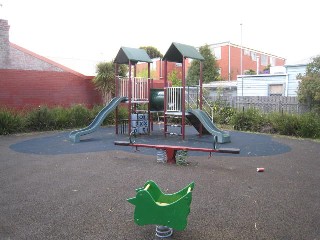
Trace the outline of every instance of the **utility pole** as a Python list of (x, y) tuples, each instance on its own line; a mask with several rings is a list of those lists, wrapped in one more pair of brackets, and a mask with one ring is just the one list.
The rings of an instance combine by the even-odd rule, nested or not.
[(243, 72), (243, 50), (242, 35), (242, 25), (244, 24), (240, 23), (241, 31), (241, 48), (240, 63), (240, 73), (242, 76)]
[(241, 43), (241, 47), (240, 62), (240, 71), (242, 82), (241, 80), (242, 86), (242, 97), (243, 95), (243, 86), (244, 88), (243, 84), (244, 86), (243, 81), (243, 50), (242, 35), (242, 23), (240, 23), (241, 33), (241, 41), (240, 45)]

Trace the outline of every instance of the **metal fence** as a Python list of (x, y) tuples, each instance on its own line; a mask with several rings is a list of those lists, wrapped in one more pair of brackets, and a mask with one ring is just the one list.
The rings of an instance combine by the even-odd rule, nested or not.
[(301, 114), (309, 111), (307, 106), (300, 103), (299, 102), (297, 97), (272, 96), (219, 96), (215, 97), (209, 97), (212, 102), (219, 101), (232, 107), (239, 110), (244, 110), (250, 108), (254, 108), (259, 110), (264, 113), (277, 112), (296, 114)]

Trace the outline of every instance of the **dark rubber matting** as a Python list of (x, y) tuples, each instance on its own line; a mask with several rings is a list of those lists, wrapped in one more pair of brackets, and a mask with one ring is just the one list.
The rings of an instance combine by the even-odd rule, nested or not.
[[(131, 152), (137, 151), (134, 147), (119, 146), (115, 146), (113, 141), (123, 141), (128, 140), (128, 135), (115, 135), (115, 127), (104, 127), (89, 135), (82, 137), (80, 143), (73, 143), (68, 139), (69, 132), (52, 133), (44, 137), (37, 137), (27, 140), (19, 142), (10, 146), (11, 149), (17, 152), (25, 153), (46, 155), (67, 154), (94, 152), (117, 150)], [(290, 147), (275, 141), (273, 137), (269, 135), (248, 133), (234, 131), (230, 131), (231, 141), (232, 142), (218, 145), (218, 147), (229, 148), (239, 148), (241, 153), (233, 156), (245, 157), (252, 156), (267, 156), (280, 154), (291, 151)], [(209, 148), (213, 147), (211, 135), (203, 135), (202, 137), (198, 137), (196, 130), (192, 127), (186, 127), (186, 137), (183, 141), (181, 136), (168, 136), (165, 138), (161, 132), (156, 129), (149, 135), (139, 135), (136, 139), (136, 143), (178, 145), (185, 146)], [(155, 149), (143, 148), (138, 148), (140, 154), (155, 155), (156, 151)], [(189, 152), (189, 156), (202, 156), (207, 155), (207, 153), (201, 152)]]

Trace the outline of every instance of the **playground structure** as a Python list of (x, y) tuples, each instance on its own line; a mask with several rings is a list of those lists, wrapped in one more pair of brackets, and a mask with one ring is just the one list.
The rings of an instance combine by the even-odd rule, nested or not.
[[(163, 58), (164, 64), (164, 85), (163, 89), (157, 89), (153, 88), (153, 83), (150, 77), (150, 67), (151, 59), (146, 56), (142, 53), (143, 49), (121, 48), (114, 61), (116, 65), (115, 74), (116, 72), (116, 87), (117, 97), (128, 97), (128, 119), (126, 122), (128, 125), (128, 135), (133, 131), (140, 133), (139, 127), (148, 127), (142, 131), (149, 134), (153, 126), (152, 122), (153, 114), (163, 114), (164, 136), (171, 135), (178, 135), (185, 139), (185, 133), (186, 119), (188, 119), (197, 130), (200, 136), (203, 134), (211, 134), (217, 137), (218, 143), (223, 143), (230, 142), (230, 137), (229, 133), (221, 130), (216, 127), (206, 113), (202, 111), (202, 101), (203, 97), (202, 90), (202, 66), (203, 56), (194, 47), (187, 45), (173, 42)], [(185, 74), (186, 58), (188, 58), (200, 61), (200, 77), (199, 86), (195, 87), (186, 87)], [(182, 80), (181, 87), (171, 87), (169, 84), (167, 66), (168, 62), (182, 63)], [(148, 79), (136, 78), (136, 65), (139, 61), (148, 63)], [(129, 77), (123, 78), (118, 76), (118, 64), (127, 64), (129, 67)], [(146, 104), (145, 114), (142, 120), (148, 123), (142, 123), (139, 118), (140, 111), (137, 107), (138, 104)], [(118, 134), (119, 123), (121, 124), (122, 120), (118, 118), (118, 109), (116, 109), (116, 134)], [(170, 119), (176, 119), (175, 123), (170, 122)], [(178, 131), (172, 131), (174, 127)], [(133, 77), (132, 74), (132, 67), (133, 69)], [(136, 115), (135, 119), (132, 118)]]
[[(163, 88), (154, 88), (154, 82), (150, 77), (150, 65), (152, 61), (145, 50), (125, 47), (121, 47), (114, 61), (115, 65), (115, 75), (116, 97), (98, 114), (96, 118), (88, 127), (71, 132), (69, 138), (74, 142), (80, 142), (80, 136), (92, 133), (97, 130), (105, 118), (111, 111), (115, 110), (115, 114), (116, 134), (123, 133), (129, 134), (133, 131), (139, 134), (149, 134), (153, 127), (153, 118), (154, 114), (162, 114), (163, 122), (164, 136), (171, 135), (178, 135), (185, 139), (185, 134), (186, 118), (196, 128), (200, 136), (203, 134), (211, 134), (217, 137), (217, 143), (224, 143), (230, 142), (230, 134), (217, 128), (209, 117), (202, 109), (203, 94), (202, 93), (202, 65), (203, 57), (194, 47), (187, 45), (173, 42), (163, 58), (164, 64), (164, 75)], [(185, 72), (186, 58), (188, 58), (200, 61), (200, 77), (199, 86), (195, 87), (186, 87)], [(181, 87), (173, 87), (169, 85), (167, 68), (168, 62), (174, 62), (182, 64), (182, 78)], [(140, 78), (136, 77), (136, 66), (138, 62), (143, 62), (148, 64), (148, 78)], [(128, 119), (119, 119), (118, 106), (124, 102), (127, 104), (128, 114)], [(129, 67), (129, 73), (127, 77), (120, 77), (118, 73), (119, 64), (127, 64)]]
[(184, 230), (187, 225), (187, 218), (190, 212), (190, 206), (192, 199), (192, 192), (194, 188), (194, 182), (190, 183), (189, 185), (177, 192), (172, 194), (164, 194), (154, 181), (148, 180), (143, 187), (136, 189), (136, 197), (127, 199), (128, 202), (135, 205), (134, 218), (135, 223), (140, 226), (151, 224), (157, 225), (156, 230), (156, 236), (163, 238), (168, 237), (172, 235), (173, 229), (180, 230)]

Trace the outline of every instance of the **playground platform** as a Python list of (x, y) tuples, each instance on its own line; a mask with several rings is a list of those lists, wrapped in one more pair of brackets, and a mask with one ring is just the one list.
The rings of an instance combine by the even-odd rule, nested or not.
[[(320, 220), (319, 205), (320, 194), (319, 185), (320, 179), (319, 142), (307, 140), (231, 131), (232, 143), (220, 144), (224, 147), (241, 148), (240, 154), (215, 154), (210, 158), (204, 152), (190, 152), (187, 166), (157, 163), (154, 149), (141, 149), (137, 153), (134, 148), (113, 145), (114, 140), (125, 141), (128, 136), (114, 135), (114, 127), (100, 129), (77, 143), (73, 143), (68, 140), (69, 131), (24, 134), (5, 136), (0, 136), (0, 213), (0, 239), (156, 239), (154, 225), (139, 226), (134, 223), (133, 213), (134, 208), (125, 200), (135, 195), (135, 189), (151, 178), (165, 191), (171, 193), (194, 181), (196, 185), (186, 229), (182, 231), (175, 231), (169, 239), (182, 239), (186, 240), (203, 239), (319, 239), (320, 234), (319, 225)], [(188, 128), (185, 141), (175, 136), (165, 138), (155, 130), (150, 136), (139, 136), (136, 142), (155, 144), (159, 143), (207, 147), (211, 146), (210, 136), (198, 137), (195, 128)], [(265, 172), (257, 172), (257, 168), (264, 168)]]

